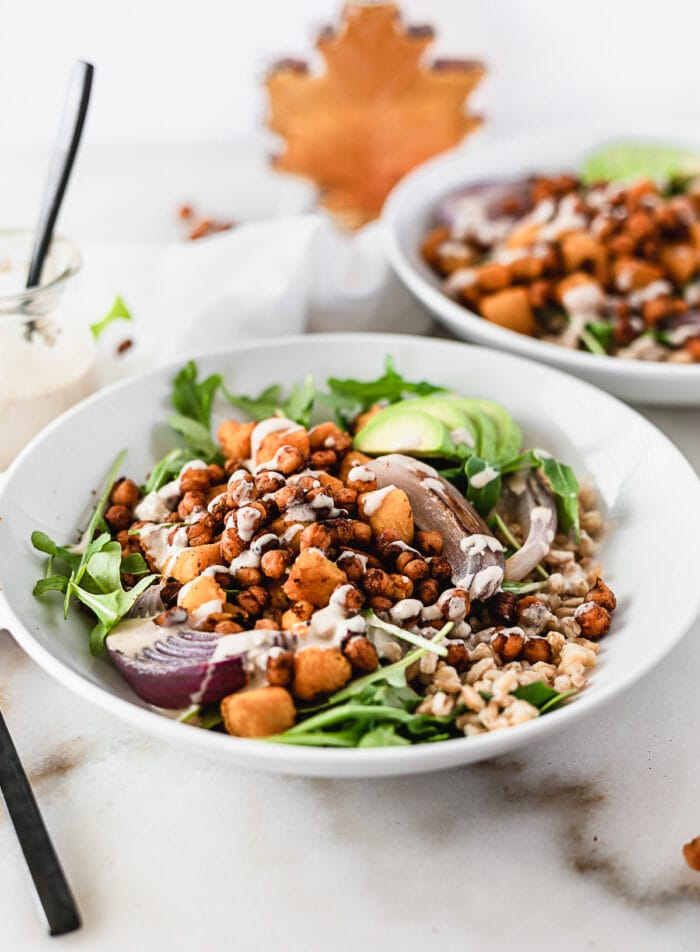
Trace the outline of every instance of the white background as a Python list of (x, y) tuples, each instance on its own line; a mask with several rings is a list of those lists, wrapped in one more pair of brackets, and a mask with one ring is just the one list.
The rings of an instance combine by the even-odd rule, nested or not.
[[(91, 59), (98, 69), (88, 132), (88, 142), (226, 142), (249, 136), (259, 128), (266, 110), (260, 84), (268, 64), (283, 55), (305, 55), (317, 28), (337, 17), (341, 4), (336, 0), (188, 0), (118, 0), (0, 0), (0, 145), (48, 142), (53, 133), (70, 67), (75, 57)], [(700, 4), (691, 0), (589, 0), (575, 4), (569, 0), (405, 0), (406, 19), (431, 23), (439, 30), (438, 53), (482, 58), (490, 70), (475, 102), (497, 132), (562, 121), (586, 122), (601, 114), (700, 118)]]

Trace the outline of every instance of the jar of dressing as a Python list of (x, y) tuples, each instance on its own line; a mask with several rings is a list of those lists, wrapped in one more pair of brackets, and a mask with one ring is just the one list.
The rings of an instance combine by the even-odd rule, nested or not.
[(0, 470), (6, 468), (23, 446), (51, 420), (94, 389), (95, 341), (80, 307), (79, 282), (82, 259), (77, 247), (66, 239), (55, 237), (45, 261), (40, 287), (25, 289), (33, 239), (32, 231), (0, 230)]

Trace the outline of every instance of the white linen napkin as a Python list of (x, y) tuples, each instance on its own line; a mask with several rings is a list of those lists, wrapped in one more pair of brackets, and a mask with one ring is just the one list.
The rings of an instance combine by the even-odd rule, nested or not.
[[(378, 330), (425, 334), (433, 325), (432, 319), (395, 278), (383, 254), (378, 223), (373, 223), (353, 234), (341, 233), (324, 213), (315, 213), (274, 220), (254, 222), (193, 242), (184, 241), (163, 246), (94, 245), (85, 250), (85, 304), (91, 322), (100, 318), (109, 308), (116, 293), (121, 294), (133, 315), (133, 322), (117, 322), (108, 328), (101, 341), (100, 384), (158, 364), (208, 350), (223, 349), (239, 341), (307, 331), (334, 330)], [(127, 337), (135, 344), (123, 356), (116, 356), (116, 345)]]

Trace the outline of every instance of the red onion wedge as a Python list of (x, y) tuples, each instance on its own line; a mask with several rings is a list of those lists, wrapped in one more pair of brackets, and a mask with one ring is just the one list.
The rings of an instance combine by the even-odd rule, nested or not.
[(519, 581), (528, 575), (540, 562), (549, 551), (555, 536), (557, 524), (556, 506), (551, 492), (542, 479), (536, 472), (517, 473), (505, 480), (497, 511), (516, 518), (526, 535), (523, 545), (505, 562), (505, 578), (509, 581)]
[(193, 630), (185, 626), (159, 627), (150, 619), (136, 618), (121, 623), (105, 640), (111, 660), (139, 697), (151, 704), (165, 709), (179, 709), (216, 702), (246, 685), (249, 676), (259, 665), (263, 671), (269, 649), (284, 645), (282, 632), (262, 629), (221, 636), (212, 633)]
[(423, 529), (440, 531), (443, 539), (445, 554), (453, 568), (452, 582), (455, 586), (469, 591), (471, 599), (487, 599), (499, 590), (504, 574), (504, 559), (502, 545), (463, 495), (433, 468), (416, 459), (400, 454), (391, 454), (375, 458), (365, 465), (375, 474), (380, 488), (392, 485), (404, 491), (410, 501), (416, 523)]

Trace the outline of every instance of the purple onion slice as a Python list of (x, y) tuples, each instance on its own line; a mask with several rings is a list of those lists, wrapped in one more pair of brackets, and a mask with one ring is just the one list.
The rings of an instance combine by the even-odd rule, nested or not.
[(433, 468), (416, 459), (400, 454), (389, 454), (372, 460), (365, 465), (376, 475), (379, 488), (393, 485), (405, 492), (411, 504), (415, 521), (423, 529), (440, 531), (444, 545), (443, 552), (451, 564), (453, 585), (468, 591), (472, 599), (487, 599), (499, 590), (504, 575), (504, 559), (502, 545), (464, 496)]
[(179, 709), (216, 702), (246, 685), (250, 677), (264, 672), (270, 648), (286, 646), (282, 632), (262, 629), (221, 636), (213, 633), (196, 631), (183, 627), (176, 628), (158, 627), (152, 619), (134, 618), (121, 623), (106, 639), (107, 650), (114, 664), (139, 697), (151, 704), (165, 709)]
[(509, 581), (519, 581), (530, 573), (550, 550), (556, 531), (557, 523), (556, 506), (551, 492), (537, 472), (530, 471), (526, 474), (517, 473), (505, 480), (498, 507), (499, 512), (517, 520), (526, 537), (522, 547), (505, 562), (505, 578)]

